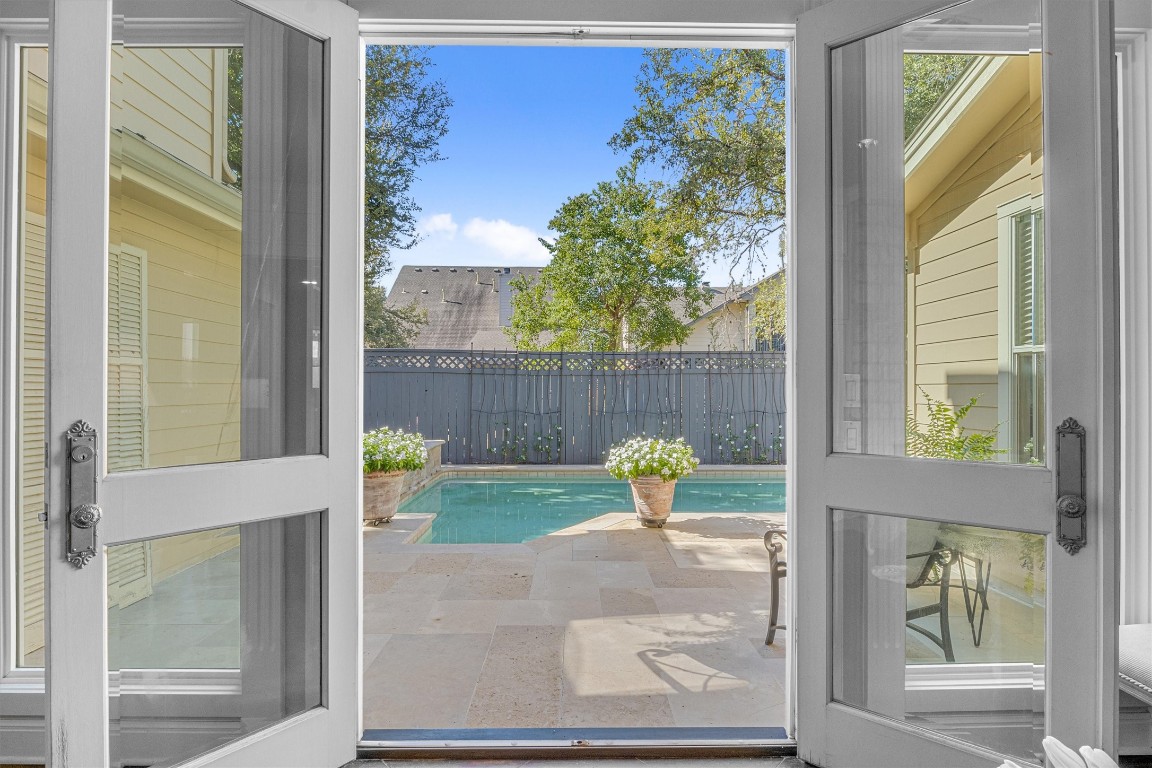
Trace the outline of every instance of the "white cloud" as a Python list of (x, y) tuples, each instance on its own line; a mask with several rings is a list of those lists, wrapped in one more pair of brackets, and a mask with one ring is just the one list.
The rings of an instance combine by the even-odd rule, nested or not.
[(422, 218), (417, 225), (417, 229), (420, 234), (428, 236), (435, 235), (443, 235), (450, 239), (454, 237), (458, 230), (458, 224), (454, 221), (451, 213), (440, 213)]
[(466, 223), (462, 230), (465, 237), (485, 247), (500, 261), (524, 266), (543, 265), (550, 260), (550, 253), (539, 243), (537, 234), (529, 228), (511, 223), (502, 219), (488, 220), (474, 217)]

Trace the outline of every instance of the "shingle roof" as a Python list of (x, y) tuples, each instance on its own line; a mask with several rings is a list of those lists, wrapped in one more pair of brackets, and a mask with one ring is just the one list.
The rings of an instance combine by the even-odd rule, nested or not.
[[(386, 300), (388, 307), (408, 306), (414, 301), (428, 312), (428, 321), (412, 344), (413, 348), (498, 350), (513, 349), (500, 322), (500, 309), (502, 292), (507, 303), (509, 290), (506, 283), (521, 273), (535, 280), (542, 267), (442, 266), (411, 265), (401, 267)], [(733, 289), (710, 288), (713, 294), (702, 309), (705, 314), (731, 300)]]
[(407, 306), (414, 301), (428, 312), (428, 324), (423, 327), (412, 345), (417, 348), (502, 350), (513, 348), (500, 325), (500, 288), (507, 292), (507, 282), (518, 274), (525, 274), (534, 279), (540, 273), (540, 267), (422, 266), (402, 266), (385, 302), (390, 307)]

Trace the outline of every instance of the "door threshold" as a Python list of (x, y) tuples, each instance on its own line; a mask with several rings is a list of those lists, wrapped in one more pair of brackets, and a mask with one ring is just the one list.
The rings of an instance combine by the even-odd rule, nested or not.
[(750, 757), (795, 756), (797, 746), (782, 727), (663, 727), (659, 728), (506, 728), (484, 729), (367, 729), (358, 747), (358, 759), (440, 759), (466, 756), (473, 759), (515, 759), (520, 758), (559, 759), (643, 757), (653, 758)]

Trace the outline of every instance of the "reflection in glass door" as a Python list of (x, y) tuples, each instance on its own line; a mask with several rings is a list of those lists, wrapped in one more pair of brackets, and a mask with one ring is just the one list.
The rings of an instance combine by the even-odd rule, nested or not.
[[(357, 360), (355, 305), (328, 310), (321, 321), (322, 293), (333, 283), (357, 291), (356, 202), (330, 182), (334, 173), (356, 188), (357, 159), (338, 147), (355, 146), (356, 14), (336, 0), (136, 3), (125, 0), (56, 0), (53, 28), (52, 153), (48, 156), (47, 325), (51, 372), (46, 427), (49, 496), (47, 694), (48, 764), (146, 765), (198, 758), (206, 766), (226, 753), (233, 765), (341, 765), (354, 755), (357, 690), (353, 670), (335, 669), (324, 654), (354, 655), (357, 631), (358, 514), (357, 414), (340, 405), (332, 427), (321, 423), (322, 397), (341, 390), (340, 403), (358, 403), (356, 378), (330, 379), (324, 362)], [(79, 536), (91, 549), (74, 551)]]
[(0, 480), (4, 495), (0, 534), (4, 555), (0, 557), (0, 612), (0, 711), (9, 719), (1, 727), (0, 762), (35, 763), (44, 761), (44, 738), (37, 725), (45, 710), (40, 688), (46, 651), (45, 484), (46, 349), (45, 318), (46, 270), (46, 171), (49, 90), (47, 2), (31, 2), (18, 7), (6, 3), (0, 9), (0, 53), (5, 81), (0, 89), (7, 101), (4, 114), (11, 119), (0, 128), (4, 146), (10, 148), (0, 198), (6, 202), (5, 216), (0, 217), (5, 230), (1, 282), (5, 285), (2, 358), (0, 368), (5, 374), (0, 424), (5, 430), (0, 457)]
[[(942, 9), (925, 2), (920, 18), (885, 4), (833, 3), (800, 17), (797, 71), (826, 74), (826, 99), (798, 97), (798, 118), (828, 125), (829, 146), (800, 135), (797, 165), (810, 164), (799, 178), (796, 347), (832, 350), (798, 358), (797, 415), (797, 582), (826, 595), (830, 610), (799, 615), (800, 632), (825, 646), (801, 658), (800, 679), (830, 680), (829, 690), (800, 698), (801, 753), (827, 765), (985, 765), (1008, 756), (1039, 763), (1045, 734), (1078, 744), (1110, 739), (1109, 713), (1091, 705), (1104, 683), (1100, 666), (1067, 663), (1077, 652), (1107, 659), (1115, 630), (1109, 594), (1115, 478), (1115, 369), (1109, 324), (1111, 252), (1109, 104), (1097, 100), (1109, 68), (1085, 69), (1099, 46), (1089, 4), (972, 0)], [(821, 89), (818, 74), (797, 89)], [(1076, 312), (1049, 312), (1056, 305), (1079, 307)], [(1068, 539), (1073, 527), (1087, 538)]]
[[(1012, 28), (995, 53), (959, 53), (960, 45), (945, 43), (959, 16), (945, 13), (832, 49), (833, 109), (840, 116), (833, 133), (833, 197), (834, 363), (833, 413), (841, 417), (833, 444), (838, 452), (1034, 465), (1045, 464), (1043, 181), (1042, 57), (1039, 51), (1039, 2), (1018, 2), (992, 9), (987, 2), (968, 2), (952, 14), (995, 14)], [(834, 699), (963, 738), (1016, 757), (1036, 759), (1044, 733), (1044, 536), (947, 522), (949, 513), (932, 510), (943, 522), (838, 510), (832, 514)], [(902, 104), (872, 101), (869, 94), (885, 77), (901, 83)]]
[(19, 301), (16, 404), (18, 460), (16, 464), (16, 506), (19, 511), (16, 606), (17, 611), (16, 662), (18, 667), (42, 667), (44, 663), (45, 628), (44, 556), (45, 466), (44, 458), (46, 378), (45, 245), (46, 212), (45, 187), (47, 148), (48, 49), (28, 46), (20, 54), (20, 128), (19, 217), (17, 245), (17, 272)]
[[(962, 14), (992, 14), (989, 5), (970, 2), (952, 15), (942, 14), (832, 50), (833, 101), (842, 118), (834, 130), (833, 163), (834, 207), (838, 225), (833, 236), (836, 291), (835, 314), (834, 407), (840, 418), (833, 445), (838, 452), (1032, 464), (1045, 463), (1043, 186), (1044, 132), (1038, 2), (998, 4), (995, 20), (1009, 28), (996, 43), (997, 51), (964, 53), (961, 41), (948, 39)], [(900, 85), (904, 103), (861, 107), (885, 77)]]
[[(215, 32), (194, 45), (162, 46), (132, 28), (140, 21), (129, 3), (113, 2), (113, 15), (123, 21), (123, 41), (111, 49), (108, 293), (107, 468), (109, 473), (313, 454), (319, 452), (321, 236), (320, 181), (322, 45), (318, 40), (230, 2), (200, 3), (197, 11), (215, 13)], [(195, 754), (320, 704), (319, 550), (322, 520), (317, 513), (124, 542), (107, 548), (111, 755), (116, 762), (148, 762)], [(167, 687), (168, 708), (201, 725), (196, 730), (145, 726), (148, 712)], [(198, 706), (174, 690), (203, 691)]]

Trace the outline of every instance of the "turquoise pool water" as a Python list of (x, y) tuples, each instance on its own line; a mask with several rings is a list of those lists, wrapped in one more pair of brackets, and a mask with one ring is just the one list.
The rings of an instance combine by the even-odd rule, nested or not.
[[(610, 512), (632, 511), (631, 489), (626, 481), (540, 479), (525, 477), (498, 479), (454, 479), (438, 481), (398, 507), (400, 513), (437, 513), (431, 529), (420, 539), (420, 543), (519, 543), (559, 530)], [(672, 512), (767, 512), (784, 510), (785, 481), (714, 480), (687, 478), (677, 482)]]

